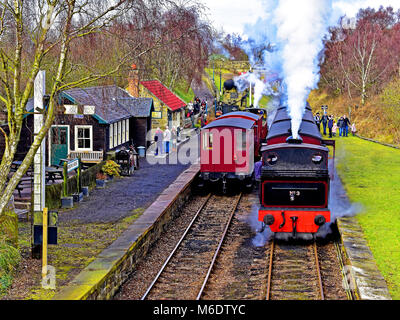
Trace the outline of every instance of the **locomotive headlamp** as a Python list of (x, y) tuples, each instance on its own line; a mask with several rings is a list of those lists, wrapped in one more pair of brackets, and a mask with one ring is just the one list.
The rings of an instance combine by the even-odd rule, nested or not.
[(315, 164), (320, 164), (322, 162), (323, 158), (323, 156), (319, 154), (315, 154), (314, 156), (313, 154), (312, 161)]
[(273, 215), (269, 214), (268, 213), (265, 217), (264, 215), (264, 219), (263, 219), (265, 224), (268, 225), (270, 225), (274, 224), (275, 220)]
[(278, 155), (274, 153), (269, 153), (267, 156), (267, 157), (266, 161), (268, 165), (272, 165), (271, 166), (276, 164), (278, 160)]
[(314, 220), (315, 224), (319, 226), (323, 226), (321, 225), (325, 224), (326, 220), (324, 216), (322, 215), (317, 215)]

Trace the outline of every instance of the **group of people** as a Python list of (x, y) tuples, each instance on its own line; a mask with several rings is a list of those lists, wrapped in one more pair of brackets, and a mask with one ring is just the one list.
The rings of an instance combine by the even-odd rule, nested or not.
[(187, 105), (187, 110), (186, 117), (191, 119), (192, 123), (192, 127), (195, 127), (195, 121), (194, 116), (200, 114), (200, 126), (203, 127), (207, 122), (207, 102), (204, 100), (200, 100), (200, 98), (196, 97), (195, 98), (195, 99)]
[(334, 115), (323, 114), (321, 117), (318, 111), (314, 117), (314, 119), (319, 129), (321, 132), (321, 122), (323, 129), (323, 134), (327, 136), (327, 128), (329, 133), (329, 137), (331, 138), (336, 135), (338, 128), (339, 130), (339, 137), (348, 137), (349, 129), (350, 129), (353, 136), (355, 135), (356, 131), (356, 127), (355, 122), (351, 123), (348, 117), (345, 114), (336, 121)]
[(164, 131), (162, 131), (159, 126), (158, 128), (157, 128), (155, 133), (154, 140), (156, 144), (155, 156), (162, 155), (164, 150), (165, 154), (169, 154), (171, 150), (176, 151), (178, 139), (179, 139), (180, 131), (180, 127), (176, 128), (177, 127), (172, 127), (171, 131), (167, 125)]

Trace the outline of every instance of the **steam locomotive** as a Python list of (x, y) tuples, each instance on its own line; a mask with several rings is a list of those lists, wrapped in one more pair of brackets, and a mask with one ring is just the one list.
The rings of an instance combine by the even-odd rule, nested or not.
[(223, 93), (220, 101), (216, 111), (219, 114), (217, 115), (226, 114), (230, 112), (241, 111), (246, 110), (247, 106), (248, 89), (244, 90), (244, 92), (239, 92), (233, 80), (229, 79), (224, 82)]
[(328, 161), (329, 150), (328, 145), (335, 147), (334, 140), (323, 140), (320, 132), (314, 120), (310, 106), (307, 104), (300, 127), (298, 139), (294, 139), (291, 130), (291, 120), (285, 107), (279, 108), (271, 125), (266, 139), (268, 143), (261, 148), (262, 157), (261, 178), (259, 194), (261, 206), (258, 213), (258, 219), (262, 222), (264, 227), (268, 225), (271, 231), (275, 233), (275, 238), (313, 239), (321, 226), (331, 221), (331, 213), (328, 207), (330, 180)]

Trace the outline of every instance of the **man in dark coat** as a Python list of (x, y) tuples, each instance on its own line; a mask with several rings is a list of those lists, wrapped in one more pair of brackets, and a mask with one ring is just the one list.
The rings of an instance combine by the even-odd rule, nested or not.
[(320, 117), (319, 112), (317, 112), (314, 118), (315, 121), (319, 131), (320, 131), (320, 121), (321, 121)]
[(329, 134), (329, 138), (332, 138), (332, 131), (334, 118), (332, 114), (330, 117), (329, 115), (328, 124)]
[(339, 135), (341, 138), (343, 131), (343, 117), (340, 117), (338, 121), (337, 125), (339, 129)]
[(323, 134), (326, 135), (326, 131), (328, 120), (328, 116), (325, 114), (323, 115), (321, 121), (322, 119), (323, 129)]
[(345, 114), (343, 117), (343, 136), (348, 137), (348, 130), (350, 125), (350, 121)]

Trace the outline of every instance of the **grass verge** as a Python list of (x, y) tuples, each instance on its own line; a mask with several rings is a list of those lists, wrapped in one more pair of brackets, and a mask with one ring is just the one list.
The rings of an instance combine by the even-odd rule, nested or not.
[(393, 299), (400, 299), (400, 150), (394, 149), (354, 137), (337, 138), (337, 169), (349, 197), (352, 202), (360, 203), (364, 209), (356, 217), (364, 232), (366, 239), (375, 258), (379, 269), (387, 282), (390, 293)]
[[(73, 221), (60, 224), (58, 231), (58, 245), (50, 245), (48, 248), (48, 264), (55, 268), (56, 274), (56, 289), (43, 289), (41, 286), (41, 260), (35, 260), (30, 257), (30, 244), (31, 230), (30, 223), (24, 222), (19, 224), (19, 246), (23, 256), (23, 260), (21, 266), (16, 274), (11, 287), (7, 290), (7, 294), (3, 295), (2, 299), (16, 299), (45, 300), (51, 299), (54, 295), (72, 280), (88, 265), (93, 261), (100, 252), (106, 248), (122, 234), (127, 228), (131, 224), (145, 211), (144, 208), (137, 208), (131, 212), (131, 215), (117, 222), (111, 223), (101, 223), (83, 224)], [(8, 288), (12, 283), (6, 283)]]

